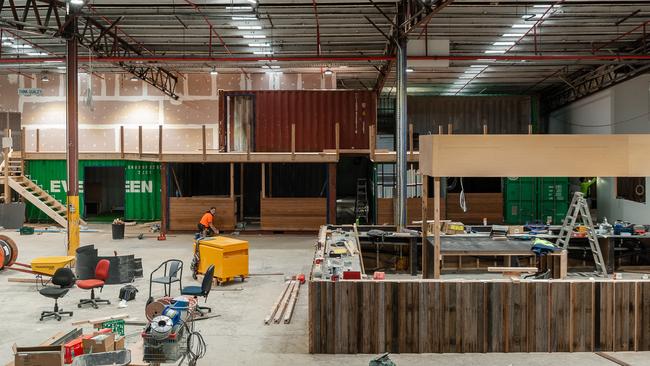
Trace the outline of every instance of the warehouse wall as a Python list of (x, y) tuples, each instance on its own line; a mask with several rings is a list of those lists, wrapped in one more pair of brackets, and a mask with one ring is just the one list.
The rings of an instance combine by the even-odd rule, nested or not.
[[(137, 151), (137, 126), (143, 125), (143, 148), (145, 152), (158, 152), (158, 125), (164, 125), (163, 140), (165, 151), (187, 151), (201, 148), (201, 126), (206, 124), (208, 149), (216, 148), (218, 141), (217, 125), (218, 117), (218, 90), (291, 90), (336, 89), (336, 75), (322, 77), (318, 74), (271, 74), (259, 73), (246, 75), (221, 73), (215, 76), (207, 74), (185, 74), (179, 80), (176, 91), (181, 97), (176, 102), (142, 81), (131, 81), (128, 74), (92, 74), (91, 78), (84, 72), (79, 77), (80, 102), (79, 107), (80, 131), (80, 147), (81, 151), (111, 152), (119, 150), (119, 126), (125, 126), (125, 151)], [(49, 73), (50, 82), (42, 82), (40, 74), (12, 75), (0, 75), (0, 111), (22, 112), (22, 126), (27, 127), (26, 142), (28, 151), (35, 151), (36, 129), (40, 130), (40, 151), (64, 151), (65, 131), (65, 74)], [(18, 97), (18, 88), (39, 88), (43, 90), (43, 96)], [(92, 94), (92, 104), (87, 104), (89, 89)]]
[[(621, 134), (650, 133), (650, 75), (643, 75), (573, 103), (551, 114), (549, 120), (549, 133), (602, 134)], [(620, 219), (643, 224), (650, 223), (650, 207), (646, 204), (629, 201), (616, 198), (615, 178), (599, 178), (598, 183), (598, 210), (599, 220), (606, 216), (609, 221)], [(583, 157), (593, 159), (598, 157)], [(647, 177), (646, 182), (650, 181)]]

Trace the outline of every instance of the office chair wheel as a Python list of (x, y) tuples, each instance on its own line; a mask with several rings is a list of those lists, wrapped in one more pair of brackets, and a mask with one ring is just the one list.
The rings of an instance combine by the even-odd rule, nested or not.
[(78, 308), (81, 308), (82, 307), (81, 304), (77, 304)]

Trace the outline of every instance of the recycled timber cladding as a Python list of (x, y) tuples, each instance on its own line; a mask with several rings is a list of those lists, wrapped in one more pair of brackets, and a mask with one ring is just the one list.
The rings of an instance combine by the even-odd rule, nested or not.
[(254, 108), (253, 135), (250, 139), (255, 142), (253, 151), (262, 152), (291, 152), (291, 126), (295, 123), (295, 144), (297, 152), (315, 152), (336, 148), (335, 135), (335, 124), (340, 123), (340, 149), (369, 149), (369, 126), (376, 124), (376, 94), (370, 91), (333, 90), (331, 91), (266, 91), (232, 92), (220, 91), (219, 98), (220, 102), (219, 115), (220, 146), (227, 146), (226, 141), (231, 121), (226, 122), (229, 114), (226, 101), (228, 96), (252, 96)]
[(645, 351), (650, 350), (650, 281), (613, 281), (609, 280), (589, 281), (528, 281), (516, 282), (497, 280), (493, 281), (344, 281), (337, 282), (309, 281), (309, 345), (311, 353), (443, 353)]

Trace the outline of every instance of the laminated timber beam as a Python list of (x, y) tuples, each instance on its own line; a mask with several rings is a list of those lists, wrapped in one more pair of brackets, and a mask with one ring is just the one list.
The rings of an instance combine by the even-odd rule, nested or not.
[[(106, 26), (89, 16), (85, 16), (82, 11), (83, 6), (77, 7), (66, 21), (66, 2), (57, 0), (27, 0), (19, 5), (13, 0), (0, 0), (0, 14), (9, 14), (9, 17), (0, 17), (0, 24), (4, 28), (10, 28), (18, 31), (48, 35), (55, 38), (69, 38), (65, 31), (71, 19), (77, 18), (83, 22), (76, 36), (80, 44), (88, 49), (97, 56), (103, 58), (126, 57), (138, 57), (144, 54), (144, 48), (120, 37), (114, 30), (123, 17), (119, 17)], [(177, 75), (163, 68), (144, 64), (136, 65), (123, 62), (115, 63), (129, 73), (151, 85), (173, 99), (179, 99), (176, 93)]]

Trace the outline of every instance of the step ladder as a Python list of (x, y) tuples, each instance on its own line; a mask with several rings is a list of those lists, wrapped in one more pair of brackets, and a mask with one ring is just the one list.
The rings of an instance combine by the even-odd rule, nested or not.
[(581, 219), (581, 224), (587, 227), (587, 236), (594, 259), (596, 270), (600, 275), (607, 276), (607, 269), (603, 259), (598, 240), (594, 227), (592, 219), (586, 199), (581, 192), (575, 192), (566, 215), (556, 243), (557, 246), (563, 249), (567, 249), (579, 215)]
[(369, 221), (369, 210), (367, 188), (367, 180), (364, 178), (358, 178), (357, 181), (356, 195), (355, 206), (355, 217), (359, 223), (361, 219), (365, 220), (362, 222), (366, 225)]

